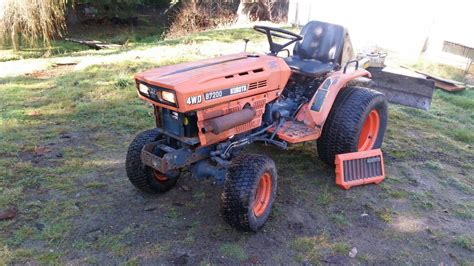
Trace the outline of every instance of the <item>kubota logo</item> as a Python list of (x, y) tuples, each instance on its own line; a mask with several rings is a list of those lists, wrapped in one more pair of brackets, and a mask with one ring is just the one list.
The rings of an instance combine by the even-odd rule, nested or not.
[(365, 161), (368, 163), (373, 163), (380, 162), (381, 160), (381, 158), (379, 157), (372, 157), (370, 158), (369, 158)]
[(187, 98), (186, 103), (186, 104), (191, 105), (198, 104), (202, 102), (202, 95), (198, 95), (196, 96), (191, 96)]

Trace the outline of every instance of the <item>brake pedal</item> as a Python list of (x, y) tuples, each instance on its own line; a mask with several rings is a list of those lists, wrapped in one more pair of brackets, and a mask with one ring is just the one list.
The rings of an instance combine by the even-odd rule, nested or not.
[(382, 152), (379, 148), (374, 150), (341, 154), (336, 155), (335, 163), (336, 167), (336, 184), (346, 190), (354, 186), (372, 183), (378, 184), (384, 180), (384, 165)]

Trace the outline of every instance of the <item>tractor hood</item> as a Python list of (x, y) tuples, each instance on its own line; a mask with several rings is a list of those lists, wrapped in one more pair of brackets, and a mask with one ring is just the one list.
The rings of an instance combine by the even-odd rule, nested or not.
[[(220, 57), (152, 69), (135, 75), (138, 89), (142, 84), (152, 89), (152, 93), (148, 94), (139, 89), (139, 96), (143, 99), (157, 105), (183, 112), (189, 111), (265, 92), (284, 88), (289, 78), (291, 72), (283, 59), (274, 56), (240, 53)], [(160, 91), (167, 91), (175, 94), (176, 104), (170, 104), (165, 101), (160, 101)]]

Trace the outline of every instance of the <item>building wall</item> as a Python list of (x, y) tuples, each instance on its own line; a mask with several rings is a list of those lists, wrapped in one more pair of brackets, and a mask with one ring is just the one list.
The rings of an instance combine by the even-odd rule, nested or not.
[(372, 50), (377, 46), (397, 53), (404, 58), (416, 59), (423, 49), (427, 38), (431, 36), (429, 44), (431, 46), (429, 50), (440, 51), (443, 39), (452, 39), (461, 40), (466, 45), (474, 45), (474, 27), (472, 27), (472, 10), (474, 10), (474, 1), (466, 0), (437, 1), (415, 0), (380, 1), (374, 0), (363, 0), (351, 1), (335, 0), (331, 1), (325, 0), (290, 0), (288, 20), (292, 24), (303, 25), (311, 20), (320, 20), (342, 25), (348, 28), (353, 43), (356, 50)]

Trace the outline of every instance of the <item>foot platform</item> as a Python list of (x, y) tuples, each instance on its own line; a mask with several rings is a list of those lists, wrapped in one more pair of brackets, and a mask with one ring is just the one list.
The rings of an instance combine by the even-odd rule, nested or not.
[[(319, 139), (321, 132), (319, 128), (311, 128), (301, 122), (295, 121), (286, 121), (278, 130), (276, 135), (281, 139), (290, 143), (296, 143)], [(272, 127), (267, 131), (273, 133), (276, 127)]]

